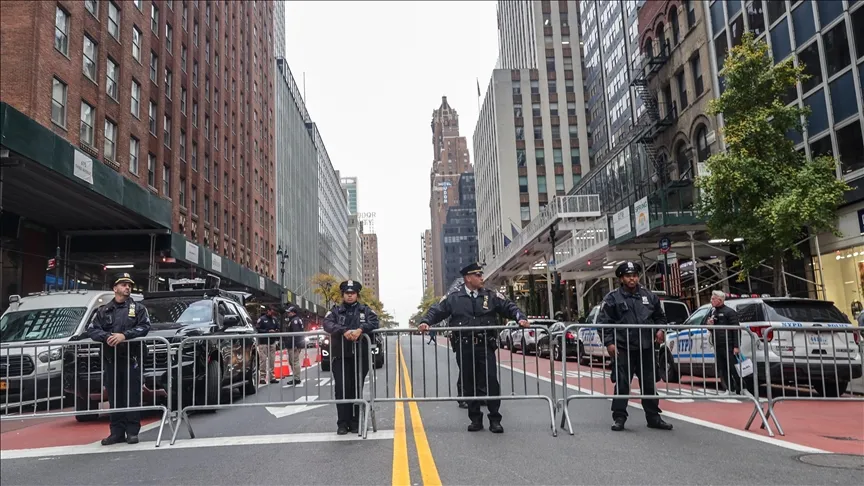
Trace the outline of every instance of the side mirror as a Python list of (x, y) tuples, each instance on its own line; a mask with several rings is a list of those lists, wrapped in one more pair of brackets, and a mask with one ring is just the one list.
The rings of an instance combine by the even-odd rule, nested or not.
[(240, 322), (240, 316), (234, 314), (224, 315), (223, 323), (223, 327), (225, 328), (238, 326)]

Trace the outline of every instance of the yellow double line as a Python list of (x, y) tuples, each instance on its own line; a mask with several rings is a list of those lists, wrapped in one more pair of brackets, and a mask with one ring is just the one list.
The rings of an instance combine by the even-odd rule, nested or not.
[[(413, 402), (408, 402), (415, 445), (423, 484), (427, 486), (437, 486), (442, 484), (425, 432), (417, 403)], [(407, 441), (404, 402), (395, 402), (394, 445), (392, 479), (392, 486), (411, 486)], [(412, 384), (401, 348), (401, 343), (397, 342), (396, 351), (397, 362), (396, 368), (395, 398), (402, 398), (402, 383), (404, 380), (405, 390), (405, 397), (413, 397)]]

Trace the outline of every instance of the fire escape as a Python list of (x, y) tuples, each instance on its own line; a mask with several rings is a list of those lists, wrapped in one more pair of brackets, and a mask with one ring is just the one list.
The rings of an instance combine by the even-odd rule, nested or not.
[(655, 170), (656, 176), (656, 188), (664, 187), (668, 181), (668, 168), (670, 163), (668, 159), (663, 160), (658, 155), (656, 140), (659, 135), (674, 123), (677, 116), (675, 105), (667, 100), (663, 105), (663, 109), (661, 114), (661, 104), (650, 88), (650, 82), (667, 62), (669, 58), (670, 47), (666, 42), (661, 49), (659, 54), (646, 56), (638, 65), (634, 66), (631, 84), (642, 100), (646, 111), (639, 119), (637, 123), (641, 130), (635, 141), (642, 145), (649, 160)]

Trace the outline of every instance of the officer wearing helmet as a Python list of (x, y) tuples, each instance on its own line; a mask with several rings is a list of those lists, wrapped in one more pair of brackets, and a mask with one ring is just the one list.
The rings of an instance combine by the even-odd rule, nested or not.
[[(112, 409), (141, 407), (142, 381), (141, 359), (143, 343), (125, 343), (125, 341), (146, 336), (151, 326), (146, 308), (141, 304), (134, 301), (130, 296), (134, 282), (129, 273), (119, 273), (113, 280), (114, 299), (97, 310), (93, 319), (87, 329), (87, 334), (94, 341), (101, 342), (112, 349), (102, 348), (102, 357), (104, 380), (110, 404)], [(113, 412), (110, 416), (110, 435), (101, 441), (101, 445), (111, 445), (125, 441), (130, 444), (137, 444), (140, 427), (140, 411), (129, 412)]]
[[(331, 335), (330, 351), (331, 357), (331, 368), (336, 389), (335, 394), (337, 400), (362, 398), (362, 386), (369, 369), (369, 341), (363, 338), (363, 334), (370, 334), (379, 327), (378, 316), (372, 309), (358, 301), (362, 285), (353, 279), (340, 283), (340, 289), (342, 293), (343, 303), (334, 306), (325, 317), (323, 325), (325, 331)], [(360, 406), (349, 404), (337, 404), (337, 435), (345, 435), (349, 432), (359, 432)]]
[[(645, 328), (615, 329), (602, 329), (604, 343), (610, 355), (615, 361), (612, 378), (615, 383), (615, 395), (630, 395), (630, 382), (634, 374), (638, 376), (642, 395), (655, 395), (655, 361), (654, 340), (663, 341), (663, 331), (650, 326)], [(607, 324), (643, 324), (664, 326), (667, 322), (659, 297), (642, 287), (639, 282), (639, 265), (629, 261), (618, 266), (615, 273), (621, 284), (619, 288), (608, 293), (604, 298), (598, 318), (598, 325)], [(660, 415), (659, 399), (641, 399), (649, 429), (672, 430), (672, 425), (663, 421)], [(621, 398), (612, 400), (613, 431), (622, 431), (628, 417), (627, 408), (629, 399)]]

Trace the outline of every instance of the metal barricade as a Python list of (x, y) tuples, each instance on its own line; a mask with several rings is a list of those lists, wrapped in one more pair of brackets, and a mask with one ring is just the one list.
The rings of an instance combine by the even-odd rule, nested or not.
[[(418, 402), (465, 401), (494, 402), (513, 400), (544, 400), (548, 405), (552, 435), (557, 436), (555, 405), (555, 386), (550, 384), (548, 393), (541, 392), (541, 380), (536, 380), (536, 390), (529, 389), (528, 375), (532, 373), (531, 364), (535, 373), (539, 374), (541, 361), (536, 350), (541, 337), (549, 332), (544, 326), (518, 327), (487, 326), (483, 327), (434, 327), (429, 330), (439, 335), (443, 332), (449, 333), (446, 346), (437, 344), (427, 351), (426, 341), (431, 336), (415, 329), (380, 329), (373, 332), (377, 336), (381, 336), (385, 354), (397, 356), (395, 380), (392, 387), (389, 367), (384, 370), (384, 390), (378, 387), (380, 378), (373, 376), (372, 406), (379, 402)], [(502, 364), (499, 349), (503, 332), (515, 333), (523, 349), (535, 350), (533, 360), (529, 360), (524, 350), (522, 356), (522, 370), (514, 370), (511, 359), (509, 365)], [(551, 376), (555, 377), (554, 360), (549, 358), (549, 369)], [(517, 371), (522, 375), (522, 387), (519, 387), (515, 375)], [(421, 336), (419, 351), (415, 350), (416, 336)], [(402, 345), (408, 335), (408, 352), (404, 350)], [(415, 381), (419, 373), (421, 382)], [(419, 357), (419, 371), (416, 366)]]
[[(784, 401), (864, 401), (864, 396), (857, 396), (846, 391), (851, 381), (862, 376), (862, 361), (861, 330), (847, 324), (824, 324), (808, 327), (798, 323), (791, 322), (778, 325), (760, 327), (759, 331), (764, 340), (760, 342), (762, 379), (767, 391), (768, 400), (765, 414), (772, 418), (780, 434), (785, 435), (777, 417), (775, 408), (778, 403)], [(780, 391), (780, 395), (775, 397), (775, 391)], [(751, 423), (754, 415), (750, 416)]]
[[(165, 424), (173, 428), (170, 410), (172, 406), (172, 378), (166, 367), (170, 344), (164, 337), (153, 336), (128, 340), (113, 347), (87, 339), (52, 345), (40, 344), (17, 345), (5, 342), (0, 349), (0, 414), (0, 420), (17, 420), (50, 417), (75, 416), (80, 423), (97, 420), (100, 414), (132, 413), (139, 416), (142, 411), (161, 411), (162, 415), (155, 446), (160, 447)], [(107, 401), (111, 408), (104, 409), (100, 406)]]
[[(177, 343), (174, 364), (179, 416), (171, 441), (172, 446), (176, 441), (181, 424), (185, 422), (190, 438), (196, 438), (188, 413), (193, 411), (248, 407), (284, 407), (331, 404), (359, 407), (358, 435), (367, 437), (370, 402), (362, 398), (362, 378), (355, 374), (355, 380), (344, 380), (347, 368), (361, 369), (363, 358), (371, 362), (371, 341), (369, 335), (363, 334), (357, 343), (346, 343), (342, 338), (337, 339), (342, 356), (351, 355), (354, 359), (353, 364), (345, 359), (333, 359), (332, 336), (321, 331), (292, 333), (235, 333), (188, 337)], [(308, 360), (308, 347), (315, 347), (325, 357), (327, 366), (300, 366), (299, 354), (303, 353)], [(258, 389), (261, 380), (268, 382), (279, 381), (278, 392), (270, 387)], [(322, 376), (322, 371), (333, 370), (332, 377)], [(282, 379), (288, 378), (290, 369), (289, 384), (282, 386)], [(314, 367), (315, 373), (310, 376), (310, 372)]]
[[(569, 401), (583, 399), (613, 399), (613, 406), (626, 411), (628, 399), (641, 399), (644, 407), (654, 407), (655, 402), (659, 413), (659, 400), (680, 401), (721, 401), (740, 400), (753, 403), (753, 413), (744, 429), (748, 429), (758, 413), (769, 436), (774, 436), (758, 399), (759, 367), (755, 365), (761, 346), (761, 339), (749, 329), (736, 326), (713, 326), (696, 328), (679, 325), (601, 324), (591, 327), (575, 324), (566, 327), (561, 335), (562, 399), (555, 404), (562, 410), (561, 427), (574, 434), (569, 412)], [(575, 373), (575, 384), (568, 370), (568, 361), (575, 345), (580, 364), (585, 358), (582, 342), (586, 341), (606, 343), (603, 338), (607, 333), (616, 344), (617, 357), (609, 356), (612, 363), (611, 370), (591, 368), (586, 371), (579, 366)], [(727, 344), (733, 331), (739, 335), (739, 358), (733, 355), (734, 349), (727, 345), (715, 346), (715, 336), (720, 335)], [(681, 383), (682, 372), (703, 379), (701, 385), (693, 381)], [(630, 393), (633, 375), (639, 377), (640, 394)], [(657, 342), (657, 331), (663, 331), (663, 344)], [(711, 382), (704, 380), (712, 373), (720, 380)], [(643, 348), (640, 344), (647, 340), (654, 343), (650, 348)], [(571, 385), (581, 393), (574, 395), (570, 393)], [(727, 390), (721, 393), (721, 380)], [(666, 384), (662, 387), (657, 384), (661, 379)], [(579, 327), (584, 327), (582, 334), (578, 333)], [(598, 379), (603, 387), (598, 389)]]

